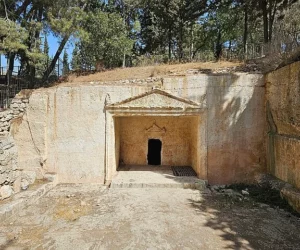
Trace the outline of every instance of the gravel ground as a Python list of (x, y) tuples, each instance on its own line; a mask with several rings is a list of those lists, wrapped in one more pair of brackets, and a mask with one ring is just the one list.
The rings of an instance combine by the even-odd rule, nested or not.
[(0, 227), (0, 249), (61, 249), (65, 250), (90, 249), (207, 249), (268, 249), (273, 250), (300, 249), (300, 220), (286, 211), (253, 201), (248, 197), (233, 197), (227, 194), (222, 194), (208, 190), (202, 192), (186, 189), (108, 189), (104, 187), (92, 185), (59, 185), (36, 203), (23, 210), (19, 215), (1, 222)]

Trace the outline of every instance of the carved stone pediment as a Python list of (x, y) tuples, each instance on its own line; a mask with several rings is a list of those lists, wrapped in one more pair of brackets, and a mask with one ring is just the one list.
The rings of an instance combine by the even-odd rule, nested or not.
[(128, 110), (134, 111), (136, 110), (145, 111), (150, 110), (154, 112), (163, 110), (173, 112), (171, 111), (181, 112), (192, 111), (196, 112), (201, 109), (205, 108), (205, 104), (200, 104), (193, 101), (174, 96), (164, 91), (157, 89), (151, 90), (153, 91), (143, 93), (143, 94), (127, 99), (123, 101), (106, 106), (106, 110), (113, 111), (120, 111), (120, 112)]

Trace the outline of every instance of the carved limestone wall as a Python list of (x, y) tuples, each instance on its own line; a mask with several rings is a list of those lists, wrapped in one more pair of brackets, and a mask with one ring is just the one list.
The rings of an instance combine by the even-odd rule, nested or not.
[[(12, 128), (12, 134), (18, 149), (18, 166), (23, 172), (30, 173), (37, 178), (42, 178), (47, 173), (56, 173), (59, 182), (70, 183), (103, 183), (110, 180), (114, 175), (119, 162), (129, 149), (124, 143), (124, 133), (130, 130), (134, 133), (141, 133), (146, 134), (145, 130), (153, 124), (153, 119), (145, 117), (168, 117), (165, 124), (157, 119), (157, 125), (165, 130), (164, 138), (169, 138), (163, 145), (162, 151), (176, 156), (176, 148), (185, 147), (185, 158), (192, 157), (185, 162), (195, 166), (199, 177), (207, 180), (212, 184), (223, 184), (246, 181), (251, 182), (256, 174), (266, 171), (265, 166), (265, 95), (264, 76), (260, 74), (234, 73), (222, 74), (196, 74), (184, 76), (169, 76), (162, 79), (150, 79), (143, 82), (133, 82), (125, 80), (117, 83), (86, 82), (82, 83), (68, 83), (50, 88), (35, 90), (30, 97), (30, 102), (22, 119), (18, 122), (14, 122)], [(191, 129), (185, 128), (187, 138), (181, 138), (180, 133), (176, 133), (176, 123), (186, 115), (196, 118), (186, 122)], [(122, 117), (135, 117), (133, 119), (150, 120), (141, 127), (130, 128), (129, 123), (123, 123)], [(131, 150), (134, 159), (148, 158), (145, 151)], [(171, 131), (177, 136), (176, 140), (172, 141)], [(137, 153), (145, 155), (136, 158)], [(135, 149), (137, 145), (129, 145)], [(185, 163), (178, 160), (177, 164)], [(185, 143), (189, 137), (189, 143)], [(147, 141), (142, 144), (146, 145)]]

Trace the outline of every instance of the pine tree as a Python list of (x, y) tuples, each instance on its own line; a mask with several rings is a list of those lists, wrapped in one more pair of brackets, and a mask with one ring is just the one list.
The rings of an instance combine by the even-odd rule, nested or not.
[(43, 53), (48, 56), (49, 56), (49, 46), (47, 38), (47, 35), (45, 35), (44, 44)]
[(80, 55), (79, 45), (80, 44), (76, 43), (73, 51), (72, 54), (71, 66), (72, 70), (79, 70), (81, 68)]
[(64, 50), (63, 59), (63, 68), (62, 73), (64, 76), (68, 74), (69, 72), (69, 68), (68, 55), (66, 50)]
[(47, 35), (45, 35), (44, 43), (43, 48), (43, 53), (45, 56), (46, 57), (45, 62), (45, 69), (47, 69), (49, 65), (50, 60), (49, 53), (49, 49), (50, 51), (48, 42), (47, 37)]

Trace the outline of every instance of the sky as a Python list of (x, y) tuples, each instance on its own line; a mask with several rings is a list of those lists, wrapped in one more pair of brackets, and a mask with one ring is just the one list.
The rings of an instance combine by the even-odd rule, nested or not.
[[(50, 34), (46, 37), (48, 38), (49, 50), (49, 57), (54, 56), (58, 48), (59, 44), (59, 39), (51, 34)], [(74, 48), (74, 44), (73, 44), (72, 40), (66, 44), (65, 49), (66, 49), (69, 56), (69, 61), (71, 60), (72, 56), (72, 52)], [(3, 67), (7, 66), (7, 62), (6, 59), (2, 54), (1, 57), (1, 66)], [(20, 64), (17, 62), (16, 61), (15, 66), (17, 66)], [(63, 52), (60, 56), (61, 60), (63, 56)], [(43, 40), (43, 37), (42, 38)]]
[[(49, 52), (49, 56), (54, 56), (59, 46), (59, 40), (51, 34), (49, 34), (48, 37), (49, 48), (50, 48)], [(66, 44), (65, 49), (66, 49), (69, 56), (69, 60), (71, 60), (72, 54), (72, 52), (74, 48), (74, 43), (73, 45), (72, 41), (70, 41)], [(63, 54), (63, 52), (60, 57), (62, 60)]]

